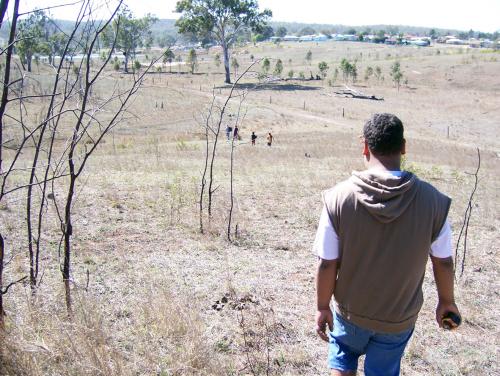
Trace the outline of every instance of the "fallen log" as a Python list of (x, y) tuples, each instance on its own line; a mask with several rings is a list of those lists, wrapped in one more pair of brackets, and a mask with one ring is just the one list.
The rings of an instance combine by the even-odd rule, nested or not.
[(377, 97), (374, 95), (367, 95), (363, 93), (350, 88), (347, 86), (345, 86), (345, 89), (333, 92), (337, 95), (335, 96), (340, 96), (345, 98), (366, 99), (371, 100), (375, 100), (379, 101), (385, 99), (382, 97)]

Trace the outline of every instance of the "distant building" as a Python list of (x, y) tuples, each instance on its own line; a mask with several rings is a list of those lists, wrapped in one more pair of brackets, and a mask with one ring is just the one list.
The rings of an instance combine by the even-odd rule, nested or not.
[(299, 37), (299, 42), (314, 41), (314, 39), (315, 35), (306, 35)]
[(337, 41), (343, 41), (345, 40), (343, 35), (341, 34), (331, 34), (331, 36), (332, 40)]
[(445, 43), (447, 44), (456, 45), (463, 45), (468, 43), (466, 41), (456, 38), (449, 38), (451, 39), (447, 39)]
[(429, 40), (426, 38), (414, 38), (409, 41), (409, 44), (418, 46), (422, 47), (426, 47), (430, 45), (430, 40)]
[(297, 42), (299, 41), (299, 37), (291, 35), (287, 35), (282, 38), (283, 41), (290, 41)]
[(323, 41), (327, 41), (328, 39), (329, 38), (325, 35), (321, 34), (317, 35), (314, 36), (314, 41), (320, 42)]
[(484, 48), (494, 48), (496, 43), (488, 39), (486, 39), (480, 42), (480, 46)]
[(359, 37), (357, 35), (351, 34), (348, 34), (344, 35), (344, 40), (347, 41), (359, 41)]

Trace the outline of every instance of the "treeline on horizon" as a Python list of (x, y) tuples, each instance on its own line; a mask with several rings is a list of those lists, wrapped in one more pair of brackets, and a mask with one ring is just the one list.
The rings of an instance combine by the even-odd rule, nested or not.
[[(461, 39), (477, 38), (482, 39), (498, 40), (500, 36), (499, 31), (489, 33), (471, 30), (467, 31), (452, 29), (421, 27), (401, 25), (382, 25), (384, 24), (353, 26), (349, 25), (329, 24), (318, 24), (291, 22), (270, 21), (268, 25), (261, 34), (253, 35), (247, 31), (241, 33), (238, 42), (262, 41), (268, 39), (273, 36), (283, 36), (285, 30), (287, 35), (294, 35), (298, 36), (314, 34), (323, 34), (327, 35), (336, 34), (353, 34), (357, 35), (378, 34), (384, 32), (391, 35), (405, 34), (407, 33), (422, 36), (438, 37), (450, 35), (454, 35)], [(207, 36), (203, 41), (194, 36), (179, 34), (175, 23), (176, 19), (158, 19), (151, 26), (152, 45), (163, 47), (170, 41), (174, 40), (181, 44), (198, 43), (207, 44), (212, 43), (211, 38)], [(73, 21), (54, 19), (53, 21), (61, 31), (68, 32), (75, 26)], [(7, 31), (9, 27), (0, 29), (0, 38), (8, 39)]]

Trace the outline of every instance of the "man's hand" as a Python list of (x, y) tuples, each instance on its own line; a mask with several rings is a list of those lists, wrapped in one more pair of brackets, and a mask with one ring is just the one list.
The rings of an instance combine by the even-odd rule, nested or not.
[(327, 342), (329, 341), (326, 331), (328, 325), (329, 331), (333, 331), (333, 315), (331, 309), (322, 309), (317, 311), (316, 316), (316, 331), (320, 337), (322, 339)]
[[(436, 320), (440, 328), (444, 328), (443, 324), (443, 320), (448, 312), (451, 312), (460, 317), (459, 311), (455, 303), (454, 294), (454, 278), (453, 261), (452, 257), (444, 258), (438, 258), (431, 255), (431, 258), (438, 295), (439, 302), (436, 311)], [(452, 329), (458, 326), (455, 322), (449, 323), (449, 328)]]
[[(442, 302), (440, 301), (436, 309), (436, 320), (440, 328), (444, 328), (443, 325), (443, 319), (446, 315), (447, 313), (451, 312), (455, 314), (460, 317), (461, 317), (460, 313), (455, 303), (453, 302), (448, 303)], [(450, 323), (452, 329), (456, 328), (459, 325), (452, 321)]]
[(327, 260), (319, 258), (316, 280), (317, 300), (316, 327), (316, 331), (321, 338), (325, 341), (329, 341), (326, 332), (326, 326), (328, 325), (329, 329), (333, 331), (333, 316), (330, 307), (330, 303), (332, 295), (334, 292), (337, 273), (338, 260)]

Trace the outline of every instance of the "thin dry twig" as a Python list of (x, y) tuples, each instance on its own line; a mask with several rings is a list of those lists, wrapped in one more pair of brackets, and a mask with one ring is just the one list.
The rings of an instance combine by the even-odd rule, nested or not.
[(474, 186), (469, 198), (467, 206), (464, 215), (462, 226), (459, 234), (455, 251), (455, 272), (457, 268), (457, 264), (459, 256), (459, 250), (461, 241), (463, 235), (463, 250), (461, 258), (461, 271), (460, 276), (461, 278), (464, 272), (466, 259), (467, 249), (467, 242), (469, 225), (473, 206), (473, 198), (477, 189), (478, 185), (478, 174), (480, 169), (481, 163), (481, 157), (479, 148), (477, 148), (478, 161), (477, 168), (474, 174)]

